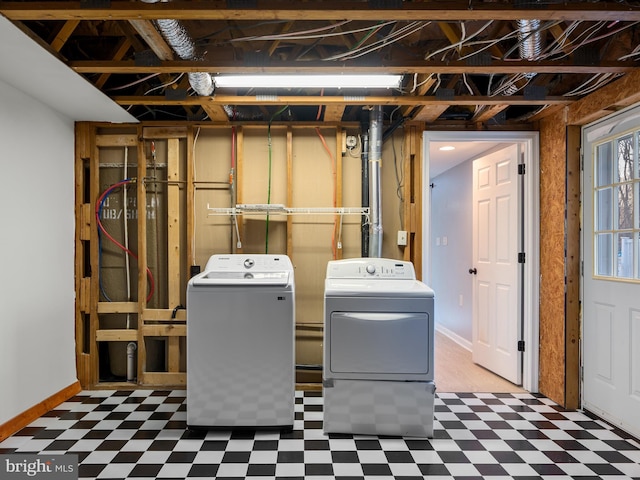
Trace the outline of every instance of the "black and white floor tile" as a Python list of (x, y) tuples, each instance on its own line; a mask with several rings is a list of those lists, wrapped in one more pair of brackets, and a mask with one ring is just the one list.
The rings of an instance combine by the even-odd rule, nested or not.
[(185, 391), (134, 390), (130, 391), (84, 391), (0, 443), (0, 454), (74, 454), (78, 456), (80, 478), (115, 479), (180, 479), (195, 478), (306, 479), (313, 480), (336, 479), (510, 479), (640, 479), (640, 442), (600, 420), (579, 412), (567, 412), (543, 396), (528, 394), (463, 394), (437, 393), (435, 405), (434, 439), (323, 434), (323, 401), (321, 392), (296, 392), (296, 417), (293, 431), (191, 431), (186, 428)]

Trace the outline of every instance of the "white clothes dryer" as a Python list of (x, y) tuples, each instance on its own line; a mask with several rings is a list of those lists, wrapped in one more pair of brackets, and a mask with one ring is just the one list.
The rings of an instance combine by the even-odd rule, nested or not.
[(410, 262), (379, 258), (362, 258), (332, 261), (328, 263), (324, 297), (324, 349), (323, 370), (324, 416), (323, 426), (325, 433), (348, 433), (431, 437), (433, 433), (433, 406), (435, 393), (434, 370), (434, 291), (416, 278), (413, 266)]
[(295, 306), (294, 271), (290, 259), (284, 255), (212, 255), (203, 272), (189, 280), (187, 288), (187, 422), (188, 428), (293, 428), (294, 416), (295, 374), (294, 346)]

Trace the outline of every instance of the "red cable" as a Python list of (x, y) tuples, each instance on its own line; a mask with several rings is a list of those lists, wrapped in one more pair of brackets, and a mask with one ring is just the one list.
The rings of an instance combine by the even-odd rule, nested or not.
[[(103, 201), (111, 192), (113, 190), (121, 186), (132, 182), (132, 179), (125, 179), (115, 184), (108, 188), (101, 194), (96, 203), (95, 212), (97, 226), (104, 235), (123, 251), (133, 257), (137, 262), (138, 258), (136, 254), (116, 240), (115, 238), (108, 233), (102, 224), (99, 213), (100, 213), (100, 207)], [(155, 289), (155, 282), (151, 271), (148, 266), (146, 269), (150, 284), (150, 291), (147, 297), (146, 302), (148, 303), (152, 297)]]

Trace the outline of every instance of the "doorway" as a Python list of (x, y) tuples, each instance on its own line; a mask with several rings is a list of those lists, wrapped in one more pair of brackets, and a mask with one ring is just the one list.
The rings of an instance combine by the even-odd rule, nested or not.
[[(441, 162), (433, 148), (437, 145), (449, 144), (459, 146), (464, 150), (475, 149), (473, 153), (463, 159), (458, 154), (457, 161), (470, 160), (485, 152), (516, 144), (520, 148), (525, 171), (523, 178), (523, 206), (520, 212), (524, 229), (522, 236), (523, 247), (526, 258), (523, 265), (522, 280), (524, 287), (521, 302), (521, 318), (513, 320), (522, 322), (522, 338), (524, 342), (522, 387), (531, 392), (538, 392), (538, 351), (539, 337), (538, 333), (539, 261), (539, 203), (538, 134), (534, 132), (450, 132), (428, 131), (423, 133), (423, 184), (425, 188), (423, 195), (423, 277), (426, 283), (431, 283), (434, 250), (437, 240), (442, 244), (449, 245), (450, 239), (445, 236), (437, 238), (432, 234), (431, 224), (432, 214), (432, 188), (439, 188), (432, 181), (432, 172), (442, 171)], [(473, 205), (468, 202), (469, 213)], [(439, 294), (436, 290), (436, 303)], [(461, 297), (460, 304), (465, 301)]]

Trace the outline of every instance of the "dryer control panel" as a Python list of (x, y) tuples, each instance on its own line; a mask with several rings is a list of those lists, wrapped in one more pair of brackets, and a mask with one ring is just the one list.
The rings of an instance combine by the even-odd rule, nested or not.
[(390, 279), (415, 280), (415, 271), (412, 263), (398, 260), (382, 258), (359, 258), (357, 259), (349, 259), (330, 261), (327, 267), (327, 273), (326, 278), (355, 278)]

